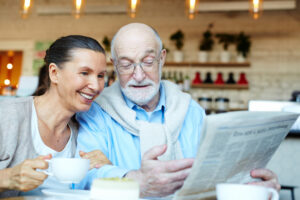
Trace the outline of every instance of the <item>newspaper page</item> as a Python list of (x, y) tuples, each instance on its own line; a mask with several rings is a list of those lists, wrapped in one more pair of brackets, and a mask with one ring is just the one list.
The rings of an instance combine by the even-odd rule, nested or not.
[(175, 195), (174, 200), (203, 199), (215, 199), (215, 185), (218, 183), (228, 182), (229, 183), (245, 183), (255, 181), (250, 175), (251, 170), (257, 168), (264, 168), (274, 153), (286, 136), (299, 114), (295, 114), (283, 112), (255, 112), (242, 111), (207, 116), (202, 131), (201, 141), (195, 161), (190, 174), (185, 181), (183, 186)]

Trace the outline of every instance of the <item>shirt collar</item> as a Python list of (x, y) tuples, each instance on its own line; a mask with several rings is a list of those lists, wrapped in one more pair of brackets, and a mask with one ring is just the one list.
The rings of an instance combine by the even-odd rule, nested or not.
[[(160, 97), (158, 105), (156, 107), (153, 112), (160, 110), (165, 110), (166, 97), (165, 96), (165, 91), (164, 87), (162, 83), (160, 83), (160, 90), (159, 88), (160, 93)], [(138, 105), (133, 102), (124, 95), (122, 91), (122, 94), (126, 103), (128, 106), (130, 108), (134, 110), (135, 109), (144, 109), (142, 108)]]

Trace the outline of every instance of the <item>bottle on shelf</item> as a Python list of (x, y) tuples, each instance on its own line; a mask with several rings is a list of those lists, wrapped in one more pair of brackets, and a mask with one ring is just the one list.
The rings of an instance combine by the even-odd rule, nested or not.
[(115, 72), (113, 69), (109, 77), (108, 78), (108, 82), (107, 86), (111, 86), (116, 80)]
[(192, 82), (194, 84), (201, 84), (202, 82), (200, 75), (200, 72), (196, 72), (195, 75), (195, 76)]
[(235, 73), (231, 72), (229, 73), (229, 77), (227, 81), (226, 80), (226, 84), (236, 84), (236, 81), (234, 79), (234, 74)]
[(164, 70), (162, 73), (162, 77), (161, 78), (162, 80), (166, 80), (167, 79), (166, 74), (166, 72)]
[(168, 73), (167, 80), (172, 81), (173, 81), (173, 77), (171, 71), (168, 71)]
[(177, 84), (181, 91), (182, 89), (183, 91), (183, 87), (184, 81), (182, 72), (179, 72), (179, 77), (177, 81)]
[(217, 84), (224, 84), (225, 83), (223, 79), (223, 75), (220, 71), (219, 73), (218, 71), (217, 78), (214, 83)]
[(190, 78), (188, 74), (189, 73), (187, 73), (184, 78), (183, 89), (183, 91), (188, 92), (190, 89)]
[(203, 83), (211, 84), (214, 83), (211, 77), (211, 72), (207, 72), (206, 75), (205, 79)]
[(173, 74), (173, 81), (175, 84), (179, 84), (178, 83), (177, 71), (174, 71)]
[(243, 73), (240, 73), (240, 75), (239, 79), (237, 83), (239, 84), (246, 85), (248, 84), (248, 81), (247, 81), (245, 73), (241, 72)]

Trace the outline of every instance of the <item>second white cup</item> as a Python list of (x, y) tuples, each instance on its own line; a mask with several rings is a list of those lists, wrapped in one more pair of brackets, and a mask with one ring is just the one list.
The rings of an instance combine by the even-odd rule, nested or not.
[(217, 200), (267, 200), (271, 194), (273, 200), (278, 200), (279, 198), (278, 192), (274, 189), (261, 186), (253, 185), (240, 184), (220, 183), (222, 184), (217, 184), (216, 189), (217, 196)]

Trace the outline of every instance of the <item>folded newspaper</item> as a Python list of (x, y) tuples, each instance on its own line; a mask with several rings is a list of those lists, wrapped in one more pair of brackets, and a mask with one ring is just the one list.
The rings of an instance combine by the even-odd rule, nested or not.
[(257, 168), (264, 168), (274, 153), (286, 136), (299, 115), (285, 112), (255, 112), (242, 111), (207, 116), (202, 131), (201, 141), (195, 161), (190, 174), (185, 181), (183, 187), (175, 193), (174, 200), (207, 199), (214, 199), (215, 193), (215, 185), (222, 182), (235, 183), (245, 183), (255, 181), (250, 175), (251, 170)]

